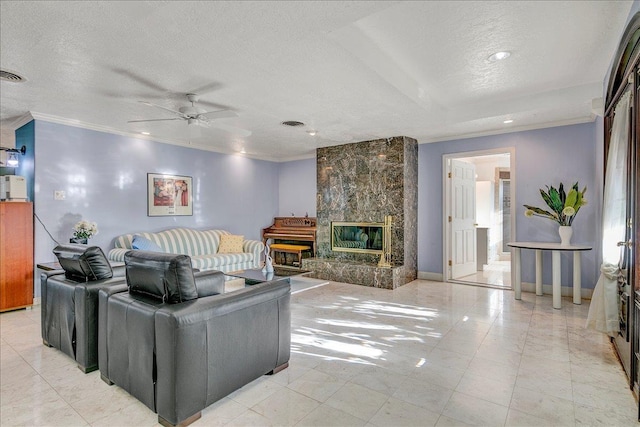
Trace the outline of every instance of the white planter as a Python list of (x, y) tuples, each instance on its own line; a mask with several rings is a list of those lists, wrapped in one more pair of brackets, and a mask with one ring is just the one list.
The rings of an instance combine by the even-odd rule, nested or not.
[(561, 245), (564, 246), (569, 246), (571, 243), (571, 239), (573, 231), (571, 226), (559, 226), (559, 233), (561, 241)]

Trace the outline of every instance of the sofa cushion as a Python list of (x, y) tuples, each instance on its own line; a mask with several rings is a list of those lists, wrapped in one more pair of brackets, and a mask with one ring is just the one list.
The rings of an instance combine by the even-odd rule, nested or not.
[(198, 295), (191, 263), (190, 257), (186, 255), (180, 255), (138, 250), (132, 250), (125, 253), (126, 275), (129, 292), (145, 295), (165, 301), (172, 304), (197, 299)]
[(134, 235), (131, 245), (132, 249), (141, 250), (151, 251), (156, 252), (164, 252), (162, 248), (154, 242), (145, 237), (138, 235)]
[(218, 250), (218, 254), (237, 253), (243, 253), (243, 248), (244, 236), (239, 235), (224, 234), (220, 236), (220, 244)]
[(249, 253), (242, 253), (238, 254), (216, 254), (205, 256), (198, 256), (192, 257), (192, 266), (201, 270), (206, 270), (213, 269), (223, 271), (234, 271), (227, 268), (237, 266), (234, 270), (249, 268), (256, 268), (251, 266), (253, 263), (253, 254)]
[(65, 277), (76, 282), (82, 282), (113, 278), (113, 272), (110, 264), (100, 247), (77, 244), (66, 244), (64, 245), (58, 245), (53, 251), (65, 273)]

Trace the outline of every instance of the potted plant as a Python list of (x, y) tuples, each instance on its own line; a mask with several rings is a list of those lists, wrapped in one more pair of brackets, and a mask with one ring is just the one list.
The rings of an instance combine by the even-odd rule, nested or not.
[(75, 224), (73, 231), (73, 238), (70, 239), (70, 243), (77, 243), (86, 244), (88, 243), (88, 239), (97, 234), (98, 232), (97, 224), (84, 220), (82, 220)]
[(547, 190), (539, 189), (540, 193), (550, 210), (546, 210), (530, 205), (523, 205), (526, 209), (525, 216), (529, 217), (538, 216), (550, 219), (558, 223), (560, 236), (562, 245), (569, 245), (570, 243), (572, 232), (571, 226), (579, 209), (588, 202), (584, 197), (586, 190), (586, 185), (581, 192), (578, 186), (577, 181), (566, 194), (562, 182), (557, 189), (552, 186), (546, 186)]

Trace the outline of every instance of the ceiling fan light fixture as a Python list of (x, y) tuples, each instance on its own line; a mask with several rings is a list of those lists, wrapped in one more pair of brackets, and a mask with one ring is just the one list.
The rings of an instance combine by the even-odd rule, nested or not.
[(488, 59), (489, 62), (495, 62), (509, 58), (511, 56), (511, 52), (507, 51), (499, 51), (489, 56)]

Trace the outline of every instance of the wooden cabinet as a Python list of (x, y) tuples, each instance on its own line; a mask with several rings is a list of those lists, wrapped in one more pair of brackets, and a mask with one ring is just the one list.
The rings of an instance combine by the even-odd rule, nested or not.
[(0, 312), (29, 306), (33, 305), (34, 269), (33, 206), (32, 202), (0, 202)]

